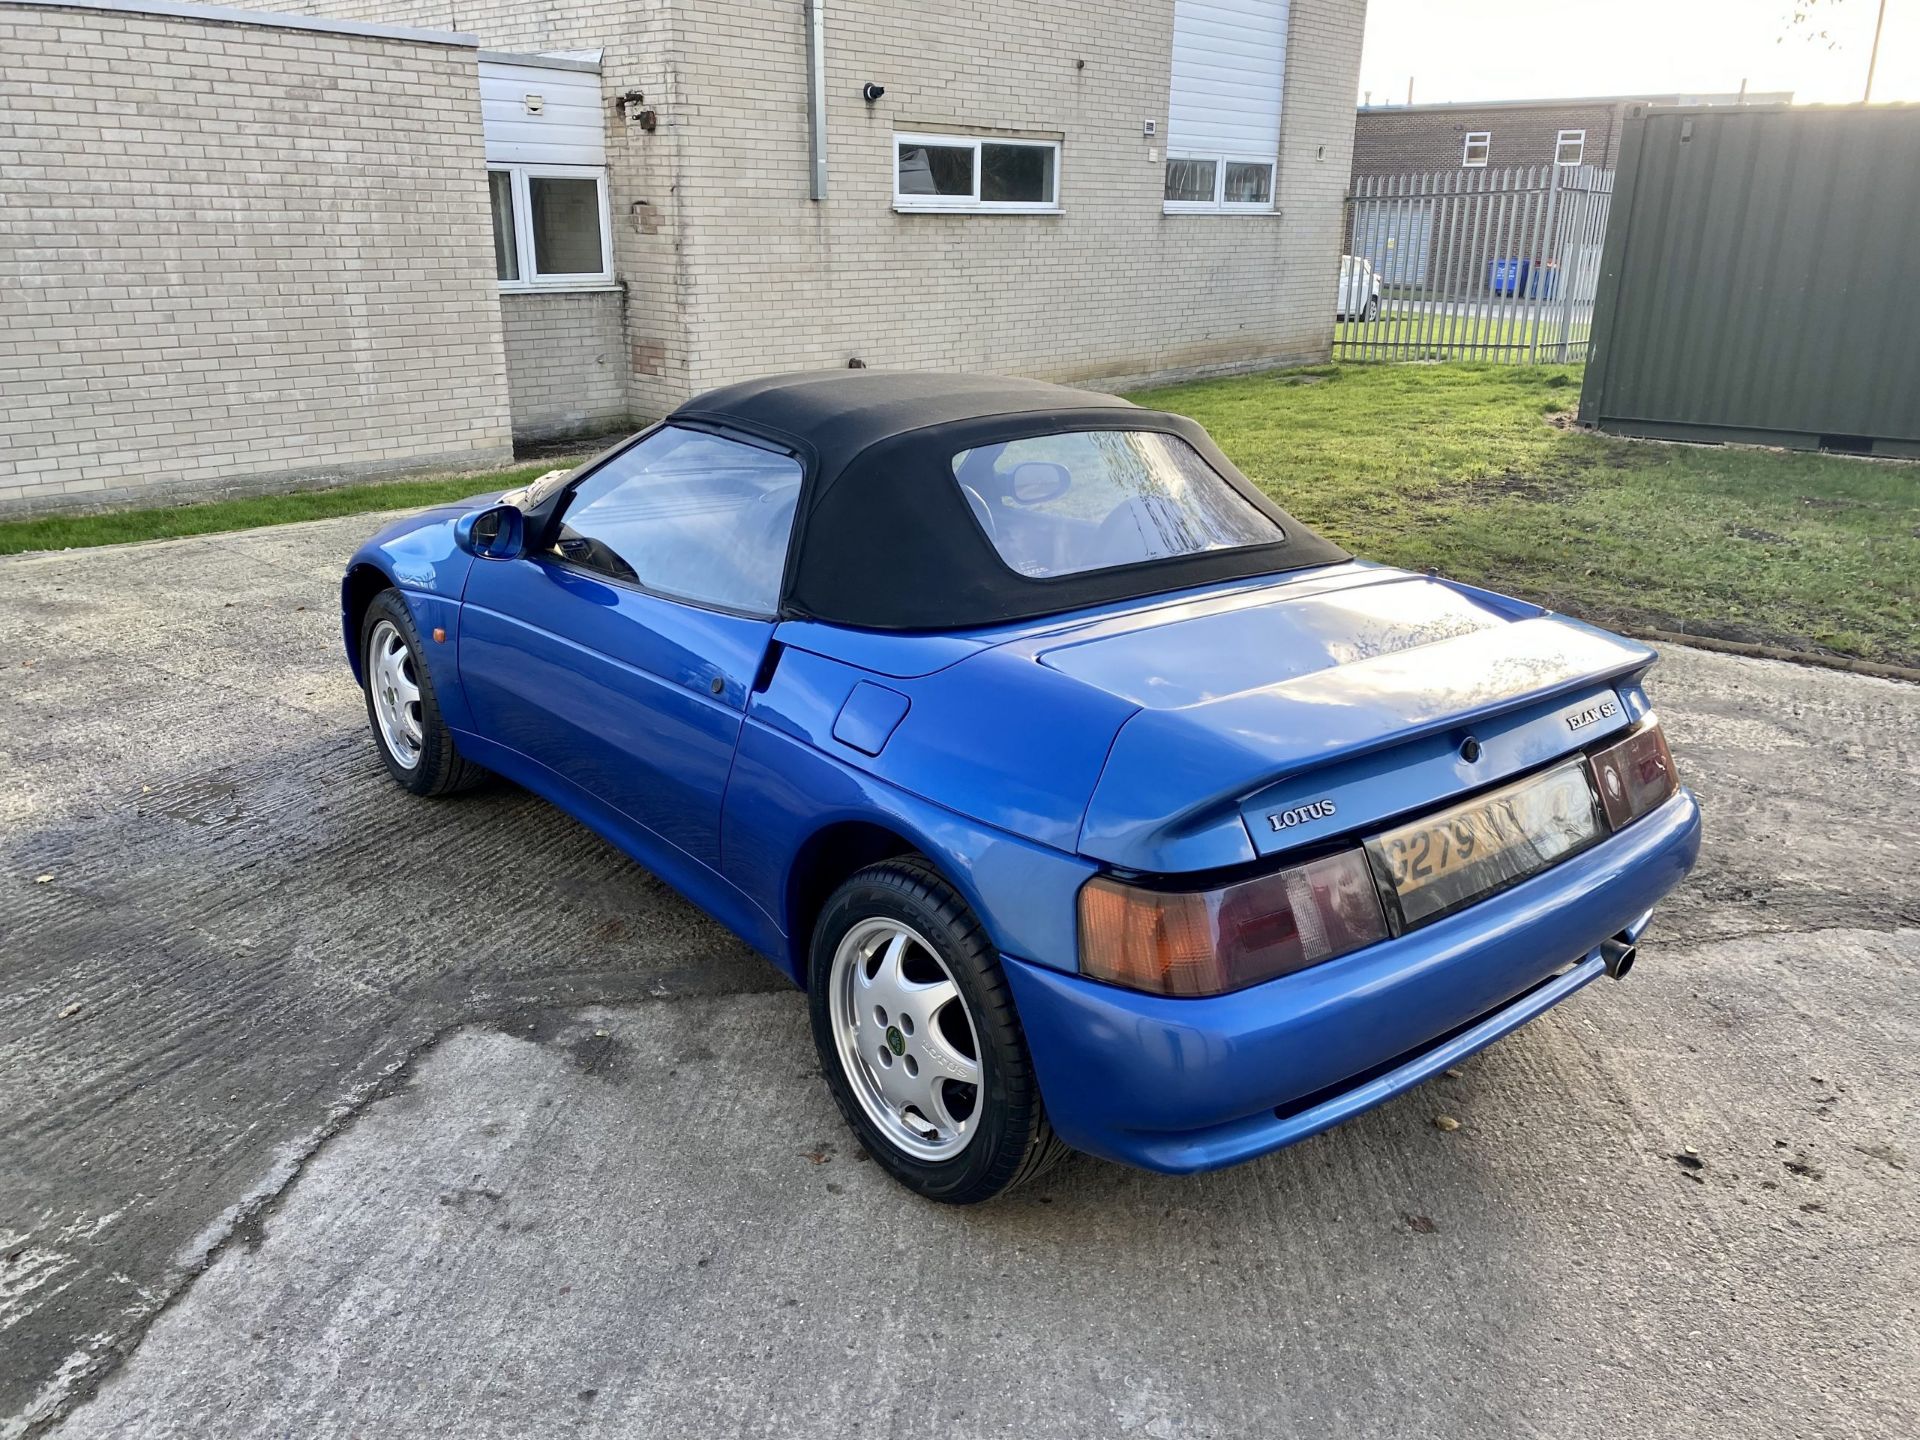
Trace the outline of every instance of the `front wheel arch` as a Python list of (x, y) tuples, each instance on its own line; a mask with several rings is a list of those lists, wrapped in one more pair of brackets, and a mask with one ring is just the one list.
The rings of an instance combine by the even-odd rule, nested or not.
[(350, 664), (356, 683), (364, 684), (362, 645), (365, 616), (374, 599), (384, 590), (397, 588), (391, 578), (373, 564), (362, 562), (352, 566), (342, 580), (342, 609), (343, 633)]
[[(472, 788), (484, 779), (487, 772), (463, 757), (441, 710), (437, 687), (420, 630), (405, 593), (391, 586), (374, 591), (361, 615), (356, 653), (360, 658), (360, 687), (375, 748), (392, 779), (403, 789), (419, 796), (443, 796)], [(414, 743), (412, 758), (397, 753), (393, 730), (403, 723), (395, 714), (396, 692), (401, 696)], [(379, 672), (371, 661), (371, 649), (384, 630), (388, 636), (394, 668)], [(384, 701), (376, 696), (376, 689), (383, 689)], [(376, 677), (385, 674), (384, 688)]]

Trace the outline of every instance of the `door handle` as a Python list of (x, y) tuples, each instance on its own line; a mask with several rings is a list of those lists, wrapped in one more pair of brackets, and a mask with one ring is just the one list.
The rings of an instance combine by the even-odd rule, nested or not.
[(730, 677), (722, 672), (705, 670), (700, 670), (686, 677), (685, 682), (687, 688), (695, 693), (725, 704), (732, 704), (737, 697), (743, 707), (744, 699), (739, 688)]

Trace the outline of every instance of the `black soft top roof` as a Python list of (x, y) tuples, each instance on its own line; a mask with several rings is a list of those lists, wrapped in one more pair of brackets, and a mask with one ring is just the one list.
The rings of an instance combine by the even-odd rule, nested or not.
[[(1110, 396), (1042, 382), (999, 377), (850, 370), (771, 377), (722, 388), (697, 397), (668, 418), (752, 434), (795, 451), (805, 471), (781, 595), (781, 615), (886, 631), (959, 629), (1051, 614), (1220, 581), (1345, 560), (1349, 556), (1278, 509), (1224, 457), (1197, 423)], [(1286, 538), (1277, 543), (1182, 556), (1047, 579), (1030, 578), (1008, 567), (974, 517), (952, 472), (952, 458), (962, 450), (1025, 436), (1091, 429), (1140, 429), (1175, 434), (1187, 440), (1250, 504), (1279, 523)]]
[(690, 400), (672, 419), (699, 419), (791, 439), (811, 450), (824, 475), (834, 473), (873, 443), (934, 425), (985, 416), (1043, 413), (1064, 409), (1135, 408), (1120, 398), (1033, 380), (990, 376), (865, 370), (840, 370), (767, 377), (720, 388)]

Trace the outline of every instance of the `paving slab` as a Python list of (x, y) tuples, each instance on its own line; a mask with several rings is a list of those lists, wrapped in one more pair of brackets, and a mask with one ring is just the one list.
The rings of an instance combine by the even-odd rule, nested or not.
[(1916, 1218), (1907, 1140), (1917, 1080), (1910, 1029), (1845, 1034), (1849, 1006), (1895, 1006), (1920, 961), (1920, 934), (1827, 931), (1812, 939), (1660, 946), (1650, 982), (1599, 988), (1445, 1080), (1298, 1149), (1216, 1176), (1174, 1181), (1076, 1160), (1033, 1193), (965, 1212), (919, 1202), (858, 1155), (822, 1094), (798, 996), (695, 999), (575, 1012), (532, 1036), (491, 1029), (460, 1030), (310, 1162), (296, 1185), (154, 1325), (130, 1363), (56, 1433), (81, 1437), (408, 1434), (766, 1436), (1345, 1436), (1913, 1434), (1918, 1426), (1913, 1246), (1882, 1243), (1889, 1220)]
[(339, 651), (336, 578), (367, 517), (0, 562), (0, 1437), (59, 1427), (74, 1434), (681, 1433), (1398, 1434), (1920, 1434), (1920, 1203), (1914, 1169), (1920, 1122), (1920, 687), (1670, 648), (1652, 686), (1708, 825), (1702, 869), (1662, 912), (1628, 983), (1599, 985), (1465, 1067), (1353, 1125), (1247, 1168), (1176, 1182), (1076, 1159), (1029, 1196), (962, 1213), (914, 1201), (857, 1158), (814, 1073), (801, 1000), (732, 937), (572, 821), (507, 786), (451, 802), (413, 802), (385, 781)]

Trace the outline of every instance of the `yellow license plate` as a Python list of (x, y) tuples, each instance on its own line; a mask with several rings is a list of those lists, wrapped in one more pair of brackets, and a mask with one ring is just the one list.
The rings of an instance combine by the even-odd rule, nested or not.
[(1384, 893), (1398, 903), (1404, 928), (1422, 923), (1536, 873), (1601, 838), (1604, 831), (1583, 761), (1576, 761), (1370, 838), (1365, 847)]

